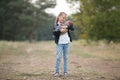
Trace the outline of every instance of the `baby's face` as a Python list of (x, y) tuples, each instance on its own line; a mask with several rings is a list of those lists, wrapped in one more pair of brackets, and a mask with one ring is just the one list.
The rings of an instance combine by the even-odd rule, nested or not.
[(61, 26), (61, 29), (67, 29), (67, 26)]

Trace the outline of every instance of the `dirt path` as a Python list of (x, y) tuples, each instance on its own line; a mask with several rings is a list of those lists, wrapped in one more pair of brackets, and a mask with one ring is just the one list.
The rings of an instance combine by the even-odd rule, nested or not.
[[(13, 51), (10, 50), (12, 49), (6, 48), (5, 51), (3, 49), (4, 54), (1, 54), (0, 57), (0, 80), (120, 80), (120, 60), (112, 60), (111, 58), (103, 59), (101, 57), (95, 56), (97, 55), (96, 51), (98, 51), (98, 48), (96, 48), (92, 49), (92, 48), (88, 46), (89, 47), (83, 46), (79, 46), (79, 49), (73, 47), (77, 46), (79, 45), (74, 44), (71, 46), (71, 50), (69, 56), (69, 75), (68, 77), (64, 77), (62, 72), (63, 68), (63, 62), (61, 63), (60, 72), (60, 77), (54, 77), (53, 75), (54, 71), (55, 59), (55, 48), (53, 44), (52, 47), (50, 43), (49, 45), (46, 43), (41, 43), (37, 44), (34, 44), (23, 47), (13, 48), (12, 47)], [(86, 57), (82, 55), (78, 55), (77, 52), (84, 53), (90, 52), (92, 56), (87, 55)], [(105, 49), (104, 49), (104, 52), (108, 52)], [(98, 53), (103, 52), (103, 51), (99, 51)], [(44, 47), (41, 46), (44, 44)], [(75, 49), (76, 51), (76, 52), (74, 51)], [(8, 51), (7, 52), (7, 53), (4, 52)], [(20, 54), (17, 53), (19, 52)]]

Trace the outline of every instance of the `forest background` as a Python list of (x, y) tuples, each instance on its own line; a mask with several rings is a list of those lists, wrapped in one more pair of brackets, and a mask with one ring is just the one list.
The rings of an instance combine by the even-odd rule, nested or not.
[[(15, 41), (24, 41), (29, 40), (30, 42), (34, 41), (49, 40), (53, 40), (52, 33), (52, 31), (55, 19), (56, 16), (52, 14), (49, 14), (46, 9), (50, 8), (54, 8), (56, 4), (56, 0), (37, 0), (34, 4), (30, 1), (32, 0), (0, 0), (0, 40)], [(77, 9), (77, 12), (70, 15), (69, 16), (69, 20), (70, 18), (73, 22), (75, 27), (75, 31), (72, 34), (73, 38), (76, 39), (86, 39), (89, 43), (89, 40), (105, 40), (108, 42), (120, 42), (120, 1), (118, 0), (66, 0), (70, 5), (71, 8), (77, 4), (74, 3), (80, 3), (79, 8), (75, 8)]]

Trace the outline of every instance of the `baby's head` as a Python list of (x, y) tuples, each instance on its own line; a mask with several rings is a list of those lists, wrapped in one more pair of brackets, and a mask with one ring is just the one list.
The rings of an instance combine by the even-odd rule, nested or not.
[(69, 20), (70, 21), (66, 21), (66, 25), (73, 26), (73, 22)]

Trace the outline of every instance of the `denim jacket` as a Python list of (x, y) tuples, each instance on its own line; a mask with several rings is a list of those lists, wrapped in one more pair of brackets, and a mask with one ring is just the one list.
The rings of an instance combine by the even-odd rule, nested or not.
[[(55, 43), (58, 44), (59, 39), (61, 32), (60, 31), (60, 27), (56, 22), (55, 25), (53, 27), (53, 34), (55, 39)], [(67, 24), (68, 28), (68, 35), (70, 39), (71, 43), (72, 42), (72, 38), (70, 33), (70, 29), (72, 32), (74, 30), (74, 26), (68, 25)]]

